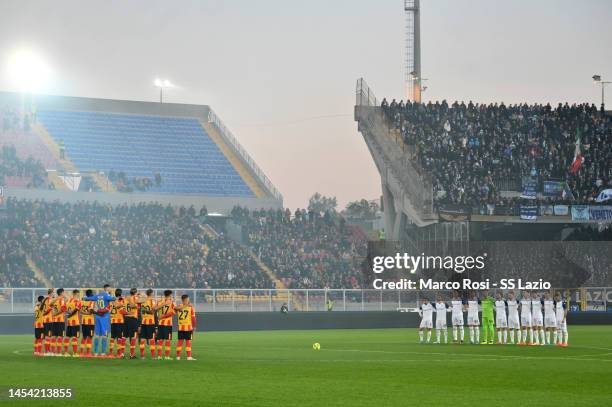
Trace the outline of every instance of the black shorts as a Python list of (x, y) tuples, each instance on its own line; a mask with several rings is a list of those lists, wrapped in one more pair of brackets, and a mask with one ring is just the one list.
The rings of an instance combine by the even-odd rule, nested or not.
[(65, 323), (63, 322), (53, 322), (52, 329), (52, 336), (57, 337), (63, 337), (65, 332)]
[(111, 338), (116, 339), (125, 337), (124, 336), (124, 324), (122, 323), (115, 323), (111, 324)]
[(193, 335), (193, 331), (178, 331), (178, 340), (192, 340)]
[(129, 317), (125, 317), (125, 334), (126, 338), (131, 338), (135, 337), (135, 336), (138, 331), (138, 327), (139, 323), (137, 318)]
[(139, 335), (141, 339), (153, 339), (155, 336), (156, 330), (156, 326), (154, 325), (141, 325), (140, 328), (140, 335)]
[(66, 329), (66, 336), (71, 338), (74, 337), (78, 338), (80, 335), (80, 328), (77, 324), (76, 326), (67, 326)]
[(43, 329), (45, 336), (49, 336), (48, 337), (52, 336), (53, 330), (53, 323), (51, 322), (45, 322), (43, 325)]
[(35, 328), (34, 333), (34, 335), (36, 339), (40, 339), (44, 338), (45, 334), (45, 332), (44, 328)]
[(158, 326), (157, 339), (160, 340), (171, 340), (172, 338), (172, 326)]
[(94, 331), (95, 325), (82, 325), (81, 330), (82, 328), (82, 334), (83, 338), (92, 338), (94, 335)]

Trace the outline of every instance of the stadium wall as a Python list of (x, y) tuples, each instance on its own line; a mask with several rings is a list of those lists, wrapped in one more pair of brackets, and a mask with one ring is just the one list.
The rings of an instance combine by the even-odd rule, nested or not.
[[(418, 314), (411, 312), (399, 312), (358, 311), (354, 312), (297, 312), (285, 314), (278, 312), (223, 312), (201, 313), (197, 315), (198, 331), (204, 332), (219, 331), (279, 330), (341, 329), (412, 328), (418, 328), (420, 320)], [(33, 334), (33, 316), (26, 314), (0, 314), (0, 334)], [(612, 325), (612, 312), (580, 312), (568, 314), (568, 325)]]
[(249, 210), (268, 208), (277, 209), (282, 207), (282, 201), (270, 198), (217, 197), (213, 197), (194, 195), (185, 195), (142, 193), (118, 193), (96, 192), (70, 192), (55, 190), (32, 189), (22, 188), (8, 188), (4, 187), (5, 197), (12, 197), (20, 199), (54, 201), (73, 203), (85, 201), (107, 203), (115, 206), (122, 204), (135, 204), (143, 202), (157, 202), (164, 205), (181, 206), (188, 207), (192, 205), (197, 209), (203, 205), (207, 207), (208, 213), (218, 213), (229, 215), (233, 207), (237, 205), (251, 209)]

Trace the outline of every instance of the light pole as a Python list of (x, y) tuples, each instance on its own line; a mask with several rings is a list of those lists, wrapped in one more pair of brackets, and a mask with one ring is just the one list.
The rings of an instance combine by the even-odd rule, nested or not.
[(160, 104), (163, 103), (163, 89), (166, 88), (171, 88), (174, 86), (170, 81), (166, 79), (164, 80), (157, 78), (154, 81), (154, 86), (158, 88), (159, 88), (159, 100)]
[(592, 78), (595, 84), (600, 84), (601, 86), (601, 112), (605, 111), (605, 92), (604, 94), (605, 85), (612, 83), (611, 81), (603, 81), (600, 75), (593, 75)]

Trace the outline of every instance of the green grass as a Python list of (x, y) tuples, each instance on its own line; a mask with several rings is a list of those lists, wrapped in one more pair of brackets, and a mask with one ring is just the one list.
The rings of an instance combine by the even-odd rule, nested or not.
[[(375, 406), (423, 405), (472, 406), (484, 403), (497, 406), (538, 405), (568, 406), (591, 405), (610, 405), (612, 398), (612, 326), (570, 327), (570, 348), (484, 345), (418, 345), (416, 329), (235, 332), (199, 333), (194, 341), (194, 355), (198, 361), (114, 360), (32, 357), (30, 336), (0, 336), (0, 386), (71, 387), (76, 398), (65, 405), (180, 406), (190, 405), (235, 406)], [(57, 401), (36, 401), (35, 405), (57, 405)], [(320, 352), (312, 349), (313, 342), (321, 342)]]

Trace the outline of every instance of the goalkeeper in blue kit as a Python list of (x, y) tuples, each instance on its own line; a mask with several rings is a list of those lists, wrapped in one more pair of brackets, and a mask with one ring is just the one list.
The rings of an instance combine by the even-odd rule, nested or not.
[(115, 301), (116, 298), (110, 295), (110, 286), (106, 283), (103, 290), (94, 296), (83, 297), (83, 300), (94, 301), (95, 321), (94, 346), (94, 357), (105, 357), (108, 338), (108, 334), (110, 330), (110, 302)]

